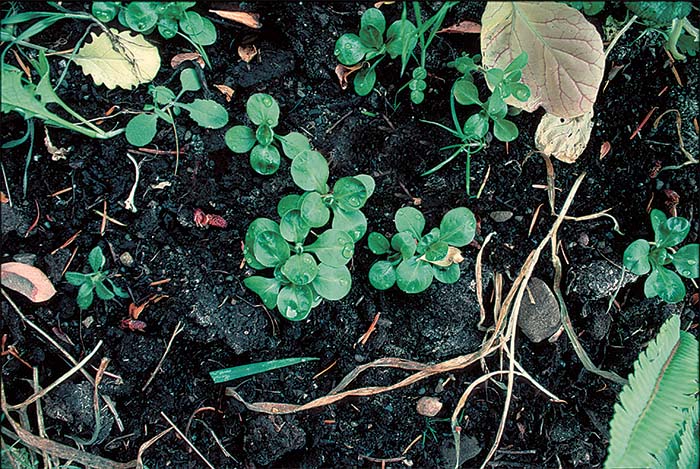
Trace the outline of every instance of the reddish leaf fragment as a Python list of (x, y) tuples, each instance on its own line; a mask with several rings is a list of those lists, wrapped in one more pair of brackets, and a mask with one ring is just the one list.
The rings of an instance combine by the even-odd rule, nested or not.
[(227, 102), (230, 102), (234, 94), (234, 90), (230, 87), (225, 85), (219, 84), (212, 85), (224, 95)]
[(53, 285), (46, 275), (39, 269), (30, 265), (17, 262), (10, 262), (0, 265), (0, 283), (7, 288), (22, 294), (33, 302), (37, 303), (46, 301), (55, 295), (56, 291)]
[(172, 68), (176, 68), (181, 64), (186, 61), (193, 61), (199, 64), (201, 68), (205, 68), (205, 63), (203, 59), (199, 53), (195, 52), (189, 53), (181, 53), (176, 55), (172, 58), (170, 63)]
[(466, 34), (475, 33), (481, 33), (481, 24), (472, 21), (466, 20), (454, 25), (449, 26), (438, 31), (438, 33)]
[(223, 18), (242, 24), (251, 28), (258, 29), (262, 27), (262, 25), (259, 20), (259, 14), (240, 11), (212, 10), (209, 10), (210, 13), (213, 13)]
[(146, 327), (146, 323), (142, 321), (138, 320), (128, 319), (123, 319), (120, 323), (120, 328), (127, 330), (134, 331), (139, 331), (144, 332)]
[(226, 220), (222, 216), (206, 214), (200, 209), (198, 208), (194, 210), (194, 222), (196, 226), (201, 227), (211, 226), (221, 228), (226, 228), (228, 224)]
[(339, 63), (335, 68), (335, 72), (338, 78), (340, 86), (343, 90), (347, 89), (348, 85), (348, 77), (353, 73), (358, 70), (362, 68), (363, 64), (360, 63), (354, 66), (348, 67)]
[(601, 146), (600, 151), (600, 160), (601, 160), (606, 156), (607, 156), (611, 149), (611, 145), (609, 141), (605, 141)]

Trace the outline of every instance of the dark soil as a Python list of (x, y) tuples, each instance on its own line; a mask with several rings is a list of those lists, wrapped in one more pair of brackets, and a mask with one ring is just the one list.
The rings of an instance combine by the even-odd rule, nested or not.
[[(184, 116), (176, 124), (183, 151), (176, 177), (174, 156), (148, 156), (142, 161), (136, 214), (123, 208), (135, 176), (124, 135), (103, 142), (58, 129), (49, 129), (54, 145), (73, 149), (67, 160), (52, 162), (43, 146), (44, 126), (37, 125), (26, 198), (21, 194), (27, 144), (3, 152), (2, 159), (13, 204), (2, 204), (2, 262), (22, 258), (50, 274), (59, 294), (39, 307), (12, 293), (21, 310), (79, 360), (103, 340), (92, 365), (104, 357), (111, 359), (101, 391), (114, 401), (124, 431), (107, 411), (96, 443), (85, 450), (120, 462), (135, 459), (140, 445), (168, 427), (161, 411), (180, 427), (197, 447), (215, 467), (380, 467), (364, 458), (398, 458), (415, 437), (423, 436), (394, 467), (445, 467), (454, 450), (448, 419), (462, 391), (484, 371), (477, 365), (449, 376), (441, 376), (386, 394), (342, 401), (338, 404), (292, 416), (271, 416), (250, 412), (211, 381), (208, 371), (259, 361), (300, 356), (319, 357), (319, 361), (258, 375), (232, 384), (246, 400), (303, 403), (326, 394), (355, 366), (390, 356), (432, 363), (477, 350), (482, 341), (474, 275), (475, 245), (466, 249), (461, 278), (456, 285), (433, 284), (426, 293), (410, 296), (395, 290), (380, 293), (370, 287), (366, 276), (374, 257), (361, 241), (352, 264), (353, 290), (343, 301), (322, 303), (305, 322), (292, 323), (265, 309), (241, 281), (254, 271), (241, 267), (242, 241), (248, 224), (258, 216), (274, 217), (278, 198), (297, 191), (289, 176), (288, 159), (272, 178), (254, 174), (246, 156), (232, 154), (224, 144), (224, 131), (204, 130)], [(363, 98), (339, 88), (335, 73), (334, 42), (341, 33), (357, 30), (364, 5), (352, 3), (306, 4), (291, 2), (251, 4), (265, 26), (257, 32), (214, 17), (220, 39), (207, 49), (213, 67), (204, 71), (211, 96), (229, 109), (231, 124), (246, 123), (244, 102), (255, 92), (268, 92), (279, 101), (282, 112), (279, 133), (302, 130), (331, 163), (331, 180), (359, 173), (372, 174), (378, 185), (365, 210), (370, 231), (393, 232), (393, 212), (419, 198), (430, 227), (455, 206), (468, 206), (480, 220), (479, 244), (489, 232), (497, 233), (483, 257), (488, 271), (504, 273), (508, 285), (552, 224), (547, 199), (545, 168), (539, 155), (530, 156), (540, 112), (515, 117), (521, 136), (507, 148), (496, 141), (471, 160), (472, 193), (476, 192), (491, 169), (480, 198), (465, 196), (465, 161), (457, 161), (429, 177), (418, 176), (447, 156), (438, 148), (453, 143), (448, 134), (420, 121), (426, 119), (449, 123), (448, 89), (456, 74), (445, 65), (462, 51), (478, 52), (478, 35), (437, 37), (429, 59), (429, 87), (424, 104), (414, 107), (403, 92), (396, 112), (390, 105), (402, 83), (397, 62), (379, 66), (377, 91)], [(680, 110), (685, 149), (698, 154), (698, 136), (692, 122), (698, 115), (698, 58), (675, 65), (684, 86), (677, 85), (658, 37), (636, 25), (620, 41), (608, 59), (608, 67), (623, 67), (599, 95), (591, 142), (577, 164), (555, 163), (558, 207), (581, 172), (587, 174), (569, 213), (578, 216), (610, 209), (625, 235), (615, 234), (610, 218), (565, 223), (559, 233), (565, 255), (565, 296), (573, 323), (594, 363), (626, 377), (639, 353), (670, 314), (681, 314), (683, 326), (697, 332), (697, 287), (686, 281), (687, 299), (675, 306), (644, 298), (641, 280), (624, 285), (608, 313), (608, 302), (619, 279), (622, 253), (631, 240), (651, 237), (647, 207), (665, 209), (666, 189), (679, 194), (678, 214), (693, 221), (687, 242), (698, 242), (698, 190), (697, 165), (649, 176), (658, 161), (664, 166), (682, 163), (674, 117), (668, 114), (654, 130), (652, 121), (666, 109)], [(605, 457), (609, 422), (620, 386), (585, 371), (565, 334), (553, 342), (532, 343), (520, 334), (517, 359), (534, 378), (568, 404), (553, 404), (524, 381), (516, 381), (510, 416), (494, 465), (509, 467), (600, 467)], [(91, 388), (78, 373), (43, 400), (48, 438), (74, 446), (71, 435), (90, 440), (94, 426)], [(129, 289), (131, 299), (96, 303), (82, 314), (75, 304), (77, 290), (60, 276), (76, 247), (70, 270), (87, 269), (87, 254), (96, 244), (103, 248), (118, 285)], [(478, 389), (466, 406), (460, 425), (473, 457), (463, 467), (478, 467), (492, 443), (499, 423), (505, 392), (491, 383)], [(139, 110), (147, 96), (144, 86), (130, 92), (97, 87), (72, 63), (59, 95), (86, 116), (102, 116), (112, 105)], [(3, 300), (1, 330), (29, 364), (38, 368), (41, 386), (47, 386), (70, 368), (58, 351), (25, 325)], [(171, 433), (144, 452), (147, 467), (203, 467), (202, 461)], [(32, 371), (11, 356), (3, 356), (2, 377), (10, 404), (30, 396)], [(186, 41), (161, 39), (149, 36), (159, 47), (164, 65), (153, 84), (178, 83), (169, 58), (188, 49)], [(143, 311), (144, 333), (120, 328), (130, 302), (140, 303), (155, 292), (169, 297)], [(86, 24), (63, 21), (35, 40), (43, 45), (77, 42)], [(195, 208), (221, 215), (230, 223), (225, 230), (196, 228), (192, 215)], [(18, 113), (2, 114), (1, 141), (17, 139), (27, 127)], [(364, 375), (356, 385), (380, 386), (395, 382), (406, 373), (385, 369)], [(480, 19), (482, 5), (463, 3), (450, 12), (444, 24)], [(445, 405), (435, 418), (424, 418), (415, 411), (417, 399), (434, 395)], [(142, 392), (178, 322), (184, 325), (154, 381)], [(251, 64), (240, 62), (235, 51), (241, 43), (255, 43), (261, 54)], [(173, 130), (163, 125), (151, 148), (174, 150)], [(534, 274), (550, 285), (554, 275), (547, 249)], [(382, 318), (366, 345), (355, 344), (379, 311)], [(653, 107), (659, 108), (637, 138), (628, 137)], [(108, 222), (104, 236), (99, 235), (104, 200), (109, 216), (127, 225)], [(236, 93), (228, 104), (212, 84), (230, 85)], [(399, 5), (382, 7), (390, 21), (400, 16)], [(54, 56), (52, 77), (58, 77), (66, 62)], [(492, 212), (512, 212), (510, 220), (495, 222)], [(68, 248), (56, 249), (80, 229), (82, 234)], [(608, 140), (613, 150), (601, 160), (598, 149)], [(538, 222), (528, 236), (533, 213), (542, 204)], [(486, 360), (491, 371), (499, 366), (498, 356)], [(602, 30), (605, 14), (590, 19)], [(39, 224), (27, 234), (39, 206)], [(161, 190), (150, 187), (166, 180), (172, 185)], [(609, 9), (616, 18), (624, 17), (623, 9)], [(134, 263), (120, 261), (126, 252)], [(51, 197), (65, 187), (73, 190)]]

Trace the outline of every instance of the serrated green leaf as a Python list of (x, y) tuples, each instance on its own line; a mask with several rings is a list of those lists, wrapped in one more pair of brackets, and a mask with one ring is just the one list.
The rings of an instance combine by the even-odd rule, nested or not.
[(98, 245), (91, 250), (88, 257), (88, 260), (93, 272), (100, 272), (104, 266), (106, 261), (101, 249)]
[(76, 272), (66, 272), (65, 277), (66, 281), (70, 284), (76, 286), (80, 286), (85, 283), (90, 281), (90, 277), (84, 274)]
[(84, 310), (89, 308), (92, 304), (94, 299), (94, 290), (95, 286), (93, 282), (91, 281), (82, 284), (79, 290), (77, 298), (77, 303), (80, 309)]

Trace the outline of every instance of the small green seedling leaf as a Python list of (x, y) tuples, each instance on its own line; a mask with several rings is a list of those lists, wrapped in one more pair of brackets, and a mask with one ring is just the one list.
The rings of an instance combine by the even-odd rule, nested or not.
[(456, 283), (459, 279), (461, 272), (458, 264), (452, 264), (447, 267), (443, 267), (432, 265), (433, 273), (435, 279), (442, 283), (449, 284)]
[(304, 248), (306, 252), (315, 253), (321, 263), (326, 264), (332, 267), (338, 267), (346, 265), (350, 260), (354, 253), (354, 243), (351, 237), (346, 232), (335, 229), (330, 229), (321, 234), (314, 243)]
[(376, 8), (368, 8), (363, 14), (361, 18), (361, 24), (359, 37), (363, 44), (364, 45), (371, 48), (380, 49), (383, 44), (383, 35), (386, 28), (386, 22), (384, 16), (380, 10)]
[(253, 170), (262, 175), (270, 175), (275, 173), (278, 169), (281, 163), (281, 159), (278, 149), (271, 145), (265, 145), (256, 144), (253, 148), (250, 154), (250, 163)]
[(364, 68), (355, 74), (353, 81), (354, 91), (360, 96), (365, 96), (369, 94), (374, 87), (376, 80), (376, 73), (373, 67), (368, 68)]
[(365, 174), (360, 174), (353, 177), (358, 180), (364, 184), (367, 193), (366, 197), (368, 198), (374, 193), (375, 187), (375, 183), (374, 179), (370, 176)]
[(673, 256), (672, 262), (680, 275), (686, 278), (694, 279), (699, 277), (699, 244), (691, 244), (680, 248)]
[(318, 151), (307, 151), (298, 155), (293, 161), (291, 165), (291, 173), (293, 181), (297, 186), (306, 191), (315, 191), (322, 193), (326, 193), (326, 185), (329, 174), (329, 169), (325, 158)]
[(201, 89), (201, 83), (198, 76), (196, 71), (191, 68), (187, 68), (181, 71), (180, 80), (183, 91), (197, 91)]
[(440, 225), (440, 239), (452, 246), (458, 247), (462, 247), (470, 243), (474, 237), (476, 229), (476, 220), (473, 213), (468, 209), (464, 207), (458, 207), (447, 212), (443, 218)]
[(311, 283), (316, 277), (319, 271), (319, 267), (311, 254), (306, 253), (292, 255), (281, 267), (281, 271), (294, 285), (305, 285)]
[(301, 357), (299, 358), (293, 358), (274, 360), (233, 367), (209, 372), (210, 376), (215, 384), (220, 384), (229, 381), (262, 373), (281, 368), (311, 361), (319, 360), (318, 358), (310, 357)]
[(280, 223), (280, 233), (285, 239), (291, 243), (302, 243), (310, 231), (310, 226), (306, 223), (302, 217), (300, 210), (294, 209), (286, 212), (282, 217)]
[(92, 2), (91, 9), (92, 14), (100, 21), (104, 23), (107, 23), (111, 21), (117, 16), (121, 2), (113, 2), (95, 1), (97, 2)]
[(325, 204), (320, 194), (314, 191), (315, 192), (308, 192), (301, 198), (300, 207), (301, 215), (303, 219), (310, 227), (315, 228), (321, 227), (326, 225), (330, 218), (330, 210)]
[(349, 293), (351, 286), (351, 277), (350, 272), (346, 266), (336, 267), (332, 267), (325, 264), (319, 264), (318, 273), (312, 283), (312, 287), (319, 296), (325, 299), (333, 301), (342, 299)]
[(489, 125), (489, 120), (485, 111), (481, 111), (469, 117), (465, 123), (463, 130), (464, 133), (467, 138), (477, 139), (482, 139), (488, 131)]
[(459, 104), (466, 105), (481, 104), (478, 89), (470, 79), (462, 78), (455, 82), (453, 92), (455, 99)]
[[(66, 281), (70, 284), (76, 286), (80, 286), (86, 282), (90, 282), (90, 278), (88, 275), (76, 272), (66, 272), (65, 277)], [(5, 269), (5, 265), (3, 263), (3, 269)]]
[(89, 308), (92, 304), (94, 299), (94, 290), (95, 286), (93, 282), (92, 281), (82, 284), (79, 290), (77, 298), (77, 303), (80, 309), (84, 310)]
[(623, 256), (624, 266), (636, 275), (646, 275), (651, 269), (649, 258), (650, 246), (646, 240), (642, 239), (638, 239), (629, 245), (625, 251)]
[(418, 42), (418, 38), (416, 33), (417, 29), (414, 24), (407, 20), (397, 20), (390, 25), (387, 31), (386, 38), (386, 50), (392, 59), (394, 59), (402, 55), (404, 48), (409, 55), (415, 48)]
[(261, 270), (266, 267), (257, 261), (254, 250), (255, 245), (255, 241), (258, 235), (266, 231), (270, 231), (279, 233), (279, 225), (271, 219), (265, 218), (256, 218), (249, 226), (245, 236), (243, 253), (246, 261), (251, 267), (257, 270)]
[(353, 177), (345, 177), (338, 180), (335, 184), (333, 190), (333, 199), (342, 210), (349, 211), (357, 211), (363, 207), (368, 197), (367, 191), (365, 185), (359, 180)]
[(147, 145), (153, 140), (157, 132), (157, 123), (158, 117), (154, 114), (145, 113), (143, 114), (139, 114), (130, 119), (126, 126), (125, 136), (129, 144), (140, 147)]
[(416, 240), (420, 239), (425, 226), (425, 219), (421, 212), (413, 207), (403, 207), (396, 211), (394, 220), (397, 232), (409, 231), (414, 236)]
[(403, 259), (409, 259), (415, 254), (417, 246), (417, 242), (412, 233), (407, 231), (403, 231), (395, 234), (391, 240), (391, 247), (396, 251), (400, 253)]
[(278, 214), (280, 218), (284, 216), (288, 211), (293, 210), (300, 210), (302, 201), (302, 196), (295, 194), (290, 194), (285, 196), (278, 202), (277, 209)]
[(690, 224), (687, 219), (680, 217), (673, 217), (658, 226), (659, 234), (657, 242), (657, 247), (672, 247), (677, 245), (685, 239), (690, 229)]
[(289, 158), (293, 160), (297, 156), (303, 152), (311, 150), (310, 140), (302, 134), (297, 132), (292, 132), (285, 136), (277, 136), (281, 143), (284, 154)]
[(429, 245), (424, 254), (425, 260), (430, 262), (443, 260), (448, 254), (449, 246), (446, 242), (442, 241), (438, 241)]
[(346, 232), (352, 239), (354, 243), (358, 241), (365, 235), (367, 228), (367, 221), (365, 216), (360, 210), (348, 211), (343, 210), (338, 207), (333, 207), (333, 215), (332, 228)]
[(351, 66), (356, 64), (363, 60), (366, 54), (370, 49), (363, 44), (359, 36), (351, 33), (345, 33), (336, 42), (334, 53), (340, 63), (347, 66)]
[(275, 267), (285, 262), (290, 256), (290, 246), (280, 233), (273, 231), (263, 231), (255, 237), (254, 246), (254, 254), (257, 261), (265, 267)]
[(419, 293), (427, 289), (433, 281), (433, 270), (430, 264), (419, 260), (414, 257), (401, 261), (396, 270), (396, 284), (401, 290), (407, 293)]
[(379, 290), (386, 290), (392, 287), (396, 282), (396, 272), (392, 263), (387, 261), (378, 261), (371, 266), (369, 273), (369, 279), (372, 286)]
[(271, 279), (259, 276), (251, 276), (243, 280), (244, 285), (258, 295), (267, 309), (273, 309), (276, 307), (277, 299), (281, 286), (281, 282), (276, 279)]
[(103, 282), (97, 282), (95, 285), (95, 291), (98, 297), (103, 300), (107, 301), (113, 299), (116, 295), (106, 287)]
[(257, 142), (264, 146), (271, 145), (274, 139), (274, 132), (270, 126), (264, 124), (259, 126), (255, 134)]
[(96, 246), (97, 247), (93, 248), (89, 254), (88, 259), (90, 265), (94, 273), (101, 272), (105, 264), (106, 260), (104, 256), (100, 247)]
[(280, 112), (279, 106), (276, 100), (270, 95), (262, 93), (256, 93), (249, 98), (246, 105), (247, 114), (252, 122), (257, 125), (267, 125), (273, 128), (277, 126)]
[(308, 315), (313, 306), (314, 299), (314, 295), (313, 291), (309, 285), (290, 285), (282, 288), (277, 299), (277, 307), (280, 313), (287, 319), (295, 321), (299, 321), (305, 319)]
[(686, 290), (681, 278), (676, 273), (660, 266), (653, 269), (651, 273), (645, 282), (644, 289), (646, 298), (651, 298), (658, 296), (664, 301), (671, 304), (679, 302), (685, 297)]
[(253, 130), (246, 126), (239, 125), (231, 128), (225, 133), (225, 143), (234, 153), (247, 153), (252, 149), (256, 142), (256, 137)]
[(155, 26), (158, 20), (158, 15), (152, 2), (130, 2), (125, 11), (125, 19), (130, 29), (137, 32), (143, 32), (147, 31)]
[(377, 255), (381, 255), (386, 254), (390, 252), (390, 245), (389, 241), (385, 236), (377, 232), (373, 232), (368, 235), (368, 246), (371, 252)]
[(196, 99), (191, 103), (176, 103), (175, 106), (182, 108), (188, 111), (191, 118), (199, 125), (204, 128), (217, 129), (224, 127), (228, 122), (229, 117), (224, 107), (212, 100)]

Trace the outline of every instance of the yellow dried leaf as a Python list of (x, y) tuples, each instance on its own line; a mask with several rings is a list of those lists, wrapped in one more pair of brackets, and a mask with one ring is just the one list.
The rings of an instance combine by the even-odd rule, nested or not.
[(568, 163), (573, 163), (584, 151), (590, 139), (592, 128), (593, 109), (584, 115), (570, 119), (561, 118), (548, 113), (543, 116), (536, 131), (535, 138), (536, 148), (548, 156), (553, 156), (561, 161)]
[(453, 264), (457, 263), (461, 263), (464, 259), (459, 249), (453, 246), (449, 246), (447, 255), (443, 259), (436, 261), (430, 261), (425, 258), (425, 255), (421, 256), (419, 259), (444, 268), (448, 267)]
[(92, 42), (86, 43), (78, 52), (74, 60), (81, 67), (84, 74), (91, 76), (96, 85), (103, 85), (112, 90), (117, 86), (124, 89), (131, 89), (139, 84), (151, 82), (155, 77), (160, 67), (161, 61), (157, 48), (146, 41), (141, 34), (132, 35), (130, 31), (119, 32), (115, 29), (110, 29), (111, 35), (104, 32), (99, 35), (91, 33)]

